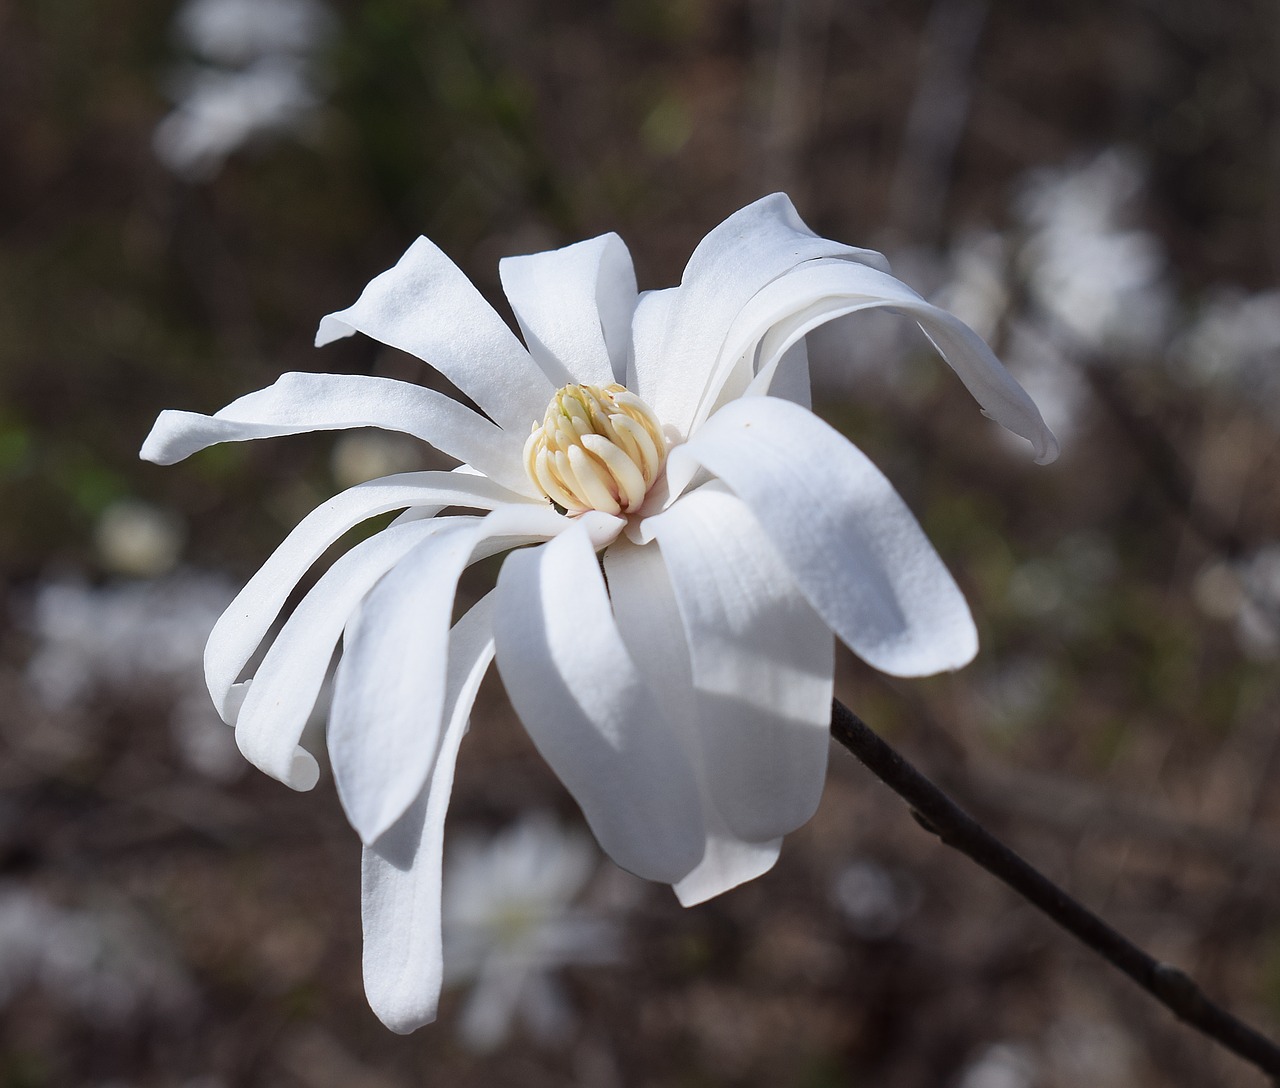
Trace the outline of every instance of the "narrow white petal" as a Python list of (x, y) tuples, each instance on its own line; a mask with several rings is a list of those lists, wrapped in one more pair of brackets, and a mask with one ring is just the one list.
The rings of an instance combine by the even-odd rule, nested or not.
[(443, 728), (427, 785), (403, 816), (379, 840), (364, 849), (362, 863), (362, 905), (364, 936), (363, 973), (367, 998), (376, 1015), (393, 1031), (407, 1033), (435, 1019), (442, 978), (441, 887), (443, 832), (458, 750), (481, 681), (493, 656), (492, 593), (472, 608), (453, 628), (450, 639)]
[(613, 609), (621, 637), (668, 720), (687, 724), (678, 732), (698, 777), (703, 821), (704, 853), (699, 863), (673, 886), (678, 898), (687, 907), (711, 898), (769, 871), (778, 858), (782, 839), (763, 842), (745, 842), (730, 831), (717, 809), (708, 781), (709, 769), (705, 764), (706, 749), (697, 734), (699, 694), (693, 688), (688, 646), (683, 631), (683, 625), (661, 553), (657, 546), (638, 547), (621, 540), (603, 555)]
[(693, 684), (698, 695), (695, 728), (702, 743), (709, 790), (729, 829), (744, 840), (759, 841), (780, 837), (806, 822), (816, 809), (825, 780), (833, 687), (834, 645), (830, 626), (810, 607), (754, 517), (741, 500), (711, 485), (687, 494), (650, 523), (667, 565), (689, 649)]
[(716, 369), (724, 341), (740, 312), (765, 285), (809, 260), (832, 257), (886, 268), (881, 255), (820, 238), (806, 227), (785, 195), (775, 194), (759, 200), (729, 217), (702, 240), (688, 262), (679, 289), (642, 300), (634, 333), (634, 391), (644, 398), (661, 420), (686, 437)]
[(237, 743), (245, 757), (257, 767), (295, 789), (311, 789), (315, 784), (319, 769), (313, 757), (298, 746), (344, 626), (365, 595), (382, 576), (418, 543), (467, 519), (437, 519), (387, 529), (362, 542), (338, 559), (302, 600), (272, 642), (247, 689), (235, 721)]
[(554, 388), (507, 326), (457, 267), (429, 240), (419, 237), (396, 265), (371, 281), (353, 306), (322, 318), (316, 337), (317, 347), (358, 332), (415, 355), (445, 375), (499, 425), (524, 437), (533, 421), (542, 417)]
[(469, 559), (476, 538), (473, 524), (435, 535), (416, 546), (373, 588), (347, 627), (335, 680), (327, 738), (335, 785), (349, 821), (366, 844), (375, 840), (398, 819), (421, 790), (436, 756), (442, 723), (449, 626), (459, 576)]
[(673, 882), (688, 873), (703, 853), (702, 821), (695, 777), (672, 723), (667, 720), (618, 633), (593, 545), (585, 527), (574, 526), (543, 546), (509, 555), (498, 578), (495, 626), (498, 667), (511, 701), (538, 749), (575, 798), (602, 847), (621, 866), (645, 878)]
[(522, 499), (486, 478), (457, 472), (430, 471), (395, 475), (360, 484), (328, 499), (299, 523), (236, 597), (212, 630), (204, 654), (206, 681), (218, 712), (228, 722), (233, 720), (227, 701), (229, 692), (307, 569), (340, 537), (358, 523), (388, 511), (415, 506), (434, 507), (432, 514), (448, 504), (485, 510)]
[(551, 537), (572, 523), (546, 506), (521, 506), (501, 508), (483, 519), (449, 519), (453, 524), (416, 545), (375, 587), (362, 604), (358, 619), (349, 626), (336, 678), (328, 739), (336, 786), (349, 819), (366, 844), (374, 840), (401, 816), (426, 781), (441, 726), (450, 621), (459, 577), (467, 564), (507, 548)]
[(549, 252), (505, 258), (500, 262), (501, 283), (514, 311), (531, 355), (556, 388), (571, 383), (607, 384), (624, 380), (631, 321), (637, 298), (635, 275), (629, 252), (619, 236), (611, 233)]
[(750, 397), (728, 404), (702, 426), (689, 443), (672, 450), (669, 472), (684, 477), (693, 465), (703, 465), (727, 484), (750, 508), (812, 606), (852, 650), (873, 666), (892, 675), (918, 676), (961, 667), (977, 652), (977, 634), (963, 596), (905, 504), (882, 474), (856, 447), (813, 414), (787, 401), (769, 397)]
[(1046, 463), (1056, 459), (1059, 445), (1030, 398), (977, 334), (952, 314), (929, 303), (897, 279), (878, 270), (844, 261), (818, 260), (798, 268), (762, 289), (742, 314), (726, 341), (725, 354), (753, 352), (753, 345), (760, 344), (760, 393), (767, 387), (780, 356), (809, 331), (837, 317), (860, 310), (888, 308), (914, 318), (991, 419), (1033, 443), (1037, 462)]
[(509, 433), (444, 393), (406, 382), (363, 375), (284, 373), (273, 385), (241, 397), (211, 416), (179, 411), (162, 412), (140, 450), (142, 459), (170, 465), (216, 443), (245, 441), (314, 431), (372, 427), (406, 433), (461, 461), (472, 464), (488, 476), (520, 492), (532, 493), (519, 456), (524, 437), (515, 431)]

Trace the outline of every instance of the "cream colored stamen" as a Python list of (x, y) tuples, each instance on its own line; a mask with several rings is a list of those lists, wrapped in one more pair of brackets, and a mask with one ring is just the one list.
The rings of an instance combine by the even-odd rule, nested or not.
[(586, 384), (567, 384), (553, 396), (542, 424), (535, 424), (523, 450), (527, 473), (541, 492), (571, 514), (594, 509), (612, 514), (630, 513), (638, 508), (661, 471), (666, 458), (666, 444), (660, 427), (651, 409), (641, 399), (617, 383), (602, 387)]

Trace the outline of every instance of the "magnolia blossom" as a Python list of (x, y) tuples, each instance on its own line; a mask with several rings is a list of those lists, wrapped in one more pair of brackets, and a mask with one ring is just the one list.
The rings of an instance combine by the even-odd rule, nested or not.
[(473, 1049), (485, 1051), (503, 1043), (518, 1015), (539, 1040), (549, 1043), (564, 1040), (572, 1024), (573, 1013), (553, 973), (562, 966), (610, 964), (620, 957), (618, 926), (574, 903), (598, 868), (599, 854), (585, 835), (563, 830), (547, 814), (536, 814), (490, 839), (454, 835), (447, 852), (443, 898), (443, 959), (446, 985), (473, 982), (460, 1022), (461, 1037)]
[[(500, 276), (523, 335), (523, 345), (438, 247), (421, 238), (350, 307), (321, 320), (318, 346), (360, 332), (421, 357), (472, 399), (479, 412), (433, 389), (371, 376), (291, 374), (210, 416), (164, 411), (142, 448), (144, 458), (170, 464), (212, 444), (334, 428), (378, 427), (410, 433), (462, 462), (457, 470), (395, 474), (345, 490), (306, 516), (246, 586), (213, 630), (204, 656), (209, 690), (247, 759), (291, 787), (308, 790), (318, 781), (318, 761), (299, 742), (338, 639), (342, 640), (327, 736), (335, 783), (348, 817), (364, 842), (365, 987), (373, 1009), (393, 1030), (409, 1031), (434, 1017), (441, 977), (440, 904), (442, 834), (456, 756), (479, 682), (492, 659), (533, 742), (575, 798), (601, 846), (625, 870), (672, 885), (683, 904), (699, 903), (771, 868), (783, 837), (813, 814), (825, 780), (835, 635), (872, 666), (901, 677), (959, 668), (976, 653), (976, 631), (962, 594), (900, 497), (859, 449), (809, 411), (805, 335), (820, 323), (854, 311), (888, 307), (917, 321), (990, 416), (1032, 442), (1039, 461), (1052, 460), (1057, 445), (1032, 402), (972, 330), (892, 277), (880, 255), (815, 236), (783, 195), (772, 195), (734, 214), (699, 243), (677, 287), (638, 294), (627, 247), (612, 233), (551, 252), (503, 259)], [(397, 509), (401, 516), (334, 562), (283, 623), (249, 681), (237, 682), (306, 570), (355, 523)], [(495, 589), (451, 625), (457, 579), (468, 563), (506, 552)]]

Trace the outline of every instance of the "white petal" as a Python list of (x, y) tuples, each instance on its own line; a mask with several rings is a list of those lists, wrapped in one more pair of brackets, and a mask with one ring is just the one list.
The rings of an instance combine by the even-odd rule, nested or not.
[[(483, 477), (455, 472), (432, 471), (394, 475), (362, 483), (325, 501), (300, 522), (241, 591), (216, 624), (206, 645), (204, 660), (206, 681), (218, 712), (226, 722), (234, 720), (227, 703), (229, 692), (300, 580), (313, 563), (348, 530), (364, 520), (397, 509), (415, 506), (433, 507), (432, 514), (448, 504), (487, 510), (521, 498)], [(530, 507), (546, 505), (529, 502)]]
[(771, 397), (752, 397), (732, 402), (712, 417), (687, 444), (671, 450), (668, 472), (682, 478), (700, 463), (727, 483), (751, 509), (813, 607), (852, 650), (873, 666), (892, 675), (918, 676), (961, 667), (977, 653), (977, 634), (963, 596), (903, 501), (865, 455), (815, 415), (791, 403)]
[(629, 252), (620, 238), (611, 233), (554, 251), (504, 258), (500, 263), (501, 283), (516, 315), (531, 355), (556, 388), (571, 383), (590, 383), (600, 385), (624, 381), (631, 322), (637, 296), (635, 275)]
[(672, 887), (681, 905), (688, 907), (697, 905), (758, 877), (772, 869), (779, 857), (783, 841), (779, 838), (764, 842), (752, 842), (739, 839), (725, 828), (717, 815), (715, 824), (709, 825), (704, 859), (689, 873)]
[(454, 524), (415, 546), (378, 584), (363, 603), (358, 619), (349, 627), (336, 679), (329, 731), (329, 747), (337, 790), (349, 819), (366, 844), (374, 840), (399, 818), (421, 789), (434, 758), (445, 695), (445, 677), (450, 622), (458, 579), (467, 564), (511, 547), (549, 538), (573, 523), (546, 506), (519, 506), (501, 508), (483, 519), (449, 519)]
[(786, 195), (774, 194), (749, 205), (712, 230), (695, 249), (676, 291), (642, 299), (634, 332), (636, 392), (653, 408), (659, 419), (686, 437), (715, 370), (726, 337), (741, 311), (764, 286), (807, 260), (833, 257), (888, 268), (881, 255), (817, 237), (804, 225)]
[(373, 427), (406, 433), (461, 461), (472, 464), (488, 476), (522, 493), (533, 494), (522, 463), (523, 433), (508, 433), (446, 394), (414, 384), (373, 376), (297, 373), (284, 373), (273, 385), (241, 397), (211, 416), (179, 411), (163, 411), (141, 448), (140, 457), (159, 464), (173, 464), (213, 444), (267, 438), (313, 431)]
[(419, 237), (396, 265), (371, 281), (353, 306), (322, 318), (316, 337), (317, 347), (358, 332), (417, 356), (445, 375), (499, 425), (524, 437), (532, 422), (542, 418), (554, 389), (512, 332), (458, 268), (429, 240)]
[(834, 645), (830, 627), (809, 605), (743, 501), (714, 487), (704, 487), (685, 495), (650, 524), (665, 558), (689, 649), (693, 684), (698, 696), (694, 725), (702, 745), (710, 792), (729, 829), (742, 840), (759, 841), (780, 837), (806, 822), (816, 809), (825, 780), (833, 689)]
[(753, 344), (761, 343), (759, 389), (762, 393), (781, 354), (812, 329), (839, 316), (861, 310), (888, 308), (914, 318), (988, 415), (1003, 426), (1032, 442), (1038, 462), (1046, 463), (1056, 459), (1059, 444), (1030, 398), (981, 338), (955, 316), (931, 304), (895, 278), (877, 270), (848, 262), (821, 260), (804, 265), (762, 289), (745, 310), (726, 342), (725, 355), (750, 351)]
[(274, 639), (248, 687), (235, 722), (237, 743), (245, 757), (266, 773), (295, 789), (311, 789), (317, 780), (318, 767), (313, 756), (298, 746), (343, 628), (363, 598), (389, 569), (422, 540), (473, 519), (439, 519), (389, 528), (364, 541), (339, 558), (304, 597)]
[(618, 864), (642, 877), (670, 882), (681, 878), (702, 855), (702, 824), (695, 778), (672, 724), (666, 719), (618, 634), (593, 546), (584, 527), (574, 526), (547, 544), (508, 556), (499, 576), (495, 625), (498, 667), (510, 699), (538, 749), (575, 798), (602, 847)]
[(441, 886), (443, 832), (458, 750), (481, 681), (493, 656), (492, 593), (472, 608), (451, 631), (443, 729), (428, 785), (399, 821), (362, 854), (362, 904), (364, 931), (363, 971), (366, 994), (373, 1011), (391, 1030), (405, 1034), (435, 1019), (442, 977)]
[[(605, 552), (604, 563), (612, 604), (620, 635), (667, 718), (672, 722), (697, 723), (699, 695), (693, 689), (688, 647), (676, 601), (660, 550), (655, 546), (638, 547), (621, 540)], [(732, 833), (717, 810), (708, 783), (708, 769), (704, 760), (706, 749), (691, 727), (678, 731), (698, 778), (703, 822), (704, 850), (702, 860), (673, 887), (686, 907), (709, 899), (769, 871), (779, 856), (781, 838), (765, 842), (745, 842)]]
[(328, 733), (330, 759), (339, 796), (351, 824), (366, 844), (372, 842), (398, 819), (421, 790), (437, 752), (441, 732), (449, 627), (458, 579), (470, 556), (475, 540), (474, 526), (459, 527), (421, 542), (381, 579), (348, 625), (336, 674)]

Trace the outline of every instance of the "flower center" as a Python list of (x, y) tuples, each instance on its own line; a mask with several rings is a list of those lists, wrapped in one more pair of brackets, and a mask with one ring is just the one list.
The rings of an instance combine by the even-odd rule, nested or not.
[(639, 398), (617, 383), (602, 387), (586, 384), (567, 384), (553, 395), (542, 425), (535, 424), (523, 452), (528, 474), (542, 493), (570, 514), (596, 510), (611, 514), (630, 513), (638, 508), (662, 469), (666, 456), (666, 443), (654, 412)]

